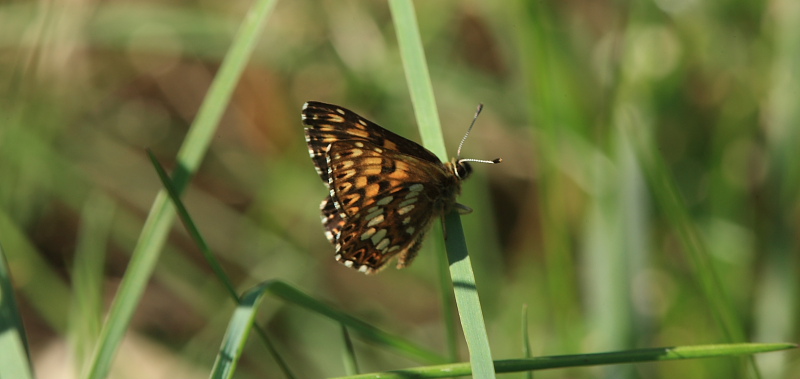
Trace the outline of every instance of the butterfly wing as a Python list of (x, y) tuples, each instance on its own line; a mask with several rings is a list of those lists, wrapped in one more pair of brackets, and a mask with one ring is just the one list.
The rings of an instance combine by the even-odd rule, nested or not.
[(379, 146), (370, 142), (349, 140), (331, 143), (325, 155), (330, 196), (323, 206), (323, 218), (327, 233), (334, 238), (329, 238), (336, 248), (336, 259), (347, 266), (369, 274), (377, 272), (393, 257), (399, 256), (398, 268), (407, 266), (414, 257), (433, 219), (454, 203), (455, 193), (451, 189), (459, 189), (459, 184), (454, 176), (448, 175), (441, 163), (434, 163)]
[(413, 156), (424, 161), (440, 164), (440, 160), (433, 153), (416, 143), (389, 131), (349, 110), (335, 105), (311, 101), (303, 105), (302, 120), (305, 126), (305, 134), (310, 154), (319, 175), (324, 182), (328, 183), (328, 170), (326, 155), (331, 144), (338, 141), (362, 141), (390, 150)]

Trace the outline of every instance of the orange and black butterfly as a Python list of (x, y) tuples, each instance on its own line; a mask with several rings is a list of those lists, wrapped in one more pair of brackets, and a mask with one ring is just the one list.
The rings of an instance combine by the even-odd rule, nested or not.
[(309, 152), (318, 174), (329, 189), (329, 196), (321, 203), (322, 221), (328, 239), (336, 248), (335, 259), (346, 266), (368, 274), (376, 273), (396, 255), (399, 259), (397, 268), (407, 267), (417, 254), (425, 234), (434, 219), (455, 209), (467, 214), (471, 209), (456, 202), (463, 181), (472, 172), (468, 161), (499, 163), (500, 159), (488, 161), (456, 159), (443, 164), (433, 153), (416, 143), (391, 132), (345, 108), (320, 102), (308, 102), (303, 106), (302, 115)]

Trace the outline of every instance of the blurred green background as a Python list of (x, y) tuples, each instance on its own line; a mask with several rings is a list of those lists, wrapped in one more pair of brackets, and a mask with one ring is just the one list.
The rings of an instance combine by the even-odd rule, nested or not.
[[(498, 166), (477, 165), (459, 200), (476, 210), (463, 218), (495, 359), (521, 357), (521, 308), (526, 304), (533, 355), (572, 354), (649, 347), (746, 341), (798, 342), (798, 294), (800, 211), (800, 166), (795, 155), (800, 143), (800, 1), (574, 1), (420, 1), (415, 3), (445, 137), (452, 155), (479, 102), (486, 107), (463, 151), (466, 158), (504, 158)], [(113, 296), (160, 183), (143, 149), (150, 148), (169, 168), (249, 4), (234, 2), (8, 2), (0, 5), (0, 241), (9, 259), (39, 377), (65, 377), (80, 364), (68, 341), (77, 333), (96, 333), (97, 325), (80, 325), (67, 317), (75, 306), (105, 308)], [(411, 268), (368, 277), (337, 264), (319, 222), (319, 203), (327, 193), (307, 155), (300, 118), (301, 104), (310, 99), (342, 105), (406, 137), (419, 140), (388, 5), (381, 1), (292, 1), (278, 1), (200, 170), (184, 197), (191, 214), (241, 291), (262, 280), (279, 279), (376, 326), (446, 354), (434, 232)], [(181, 226), (177, 222), (117, 358), (112, 377), (207, 377), (233, 306)], [(259, 317), (299, 377), (342, 376), (340, 327), (332, 321), (275, 300), (267, 300)], [(538, 378), (674, 378), (746, 377), (741, 360), (721, 359), (543, 371)], [(355, 340), (362, 372), (415, 366), (419, 363)], [(765, 378), (799, 378), (800, 365), (796, 351), (759, 356), (756, 365)], [(272, 377), (278, 368), (259, 343), (250, 343), (238, 377)], [(87, 284), (103, 294), (102, 299), (76, 290), (78, 255), (101, 263), (103, 280)], [(724, 291), (708, 294), (709, 280)], [(673, 183), (681, 198), (669, 202)]]

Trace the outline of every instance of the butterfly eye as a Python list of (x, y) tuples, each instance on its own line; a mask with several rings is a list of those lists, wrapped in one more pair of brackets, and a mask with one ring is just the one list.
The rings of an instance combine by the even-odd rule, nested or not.
[(471, 166), (468, 162), (462, 161), (457, 161), (455, 167), (456, 175), (462, 180), (466, 179), (472, 172), (472, 170)]

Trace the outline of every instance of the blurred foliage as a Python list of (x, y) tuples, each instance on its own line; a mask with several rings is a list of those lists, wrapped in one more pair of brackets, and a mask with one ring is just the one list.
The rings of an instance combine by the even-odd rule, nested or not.
[[(535, 356), (728, 341), (700, 282), (716, 280), (748, 342), (798, 341), (800, 170), (795, 154), (800, 142), (800, 75), (800, 3), (791, 0), (710, 2), (656, 0), (652, 2), (600, 1), (416, 2), (417, 12), (446, 138), (453, 152), (479, 102), (486, 107), (463, 152), (469, 158), (504, 158), (503, 165), (476, 167), (477, 174), (465, 184), (461, 201), (476, 211), (463, 219), (496, 359), (521, 357), (520, 310), (527, 303), (531, 353)], [(160, 183), (143, 150), (148, 147), (169, 166), (247, 7), (243, 3), (206, 1), (163, 4), (156, 2), (11, 2), (0, 5), (0, 238), (9, 257), (38, 374), (45, 378), (70, 369), (85, 352), (69, 349), (68, 338), (75, 333), (93, 333), (97, 326), (67, 323), (70, 306), (109, 304)], [(242, 290), (266, 279), (280, 279), (375, 325), (444, 352), (445, 343), (437, 281), (437, 259), (427, 245), (410, 268), (367, 277), (338, 265), (319, 225), (318, 204), (326, 194), (307, 155), (299, 113), (305, 100), (319, 100), (343, 105), (400, 134), (417, 140), (413, 115), (387, 4), (375, 1), (279, 1), (202, 167), (183, 198), (202, 232)], [(233, 306), (180, 226), (176, 225), (114, 368), (148, 377), (206, 377)], [(340, 327), (309, 312), (268, 300), (259, 317), (301, 378), (342, 375)], [(536, 377), (744, 377), (747, 372), (738, 360), (717, 359), (540, 372)], [(694, 264), (663, 203), (656, 201), (661, 186), (634, 147), (648, 145), (680, 192), (680, 206), (711, 258), (707, 268)], [(418, 364), (353, 340), (361, 372), (412, 366)], [(791, 378), (798, 369), (797, 352), (768, 354), (755, 360), (764, 378)], [(240, 377), (262, 377), (278, 369), (255, 342), (239, 367)], [(82, 283), (75, 273), (103, 272), (100, 283)], [(81, 291), (95, 286), (105, 300), (95, 300)], [(100, 267), (85, 267), (90, 258)]]

